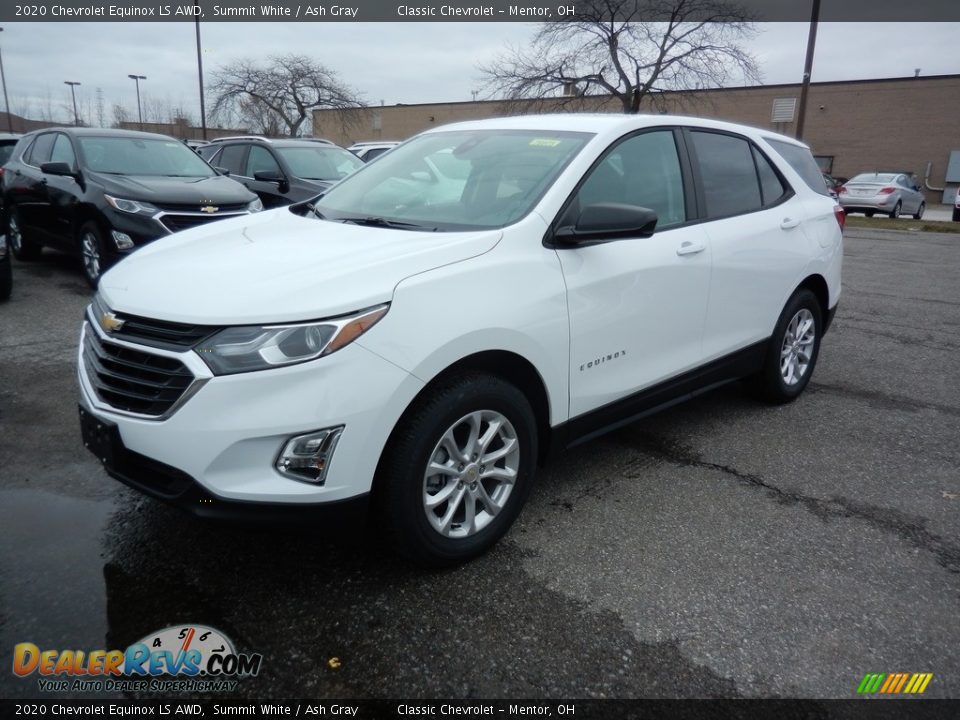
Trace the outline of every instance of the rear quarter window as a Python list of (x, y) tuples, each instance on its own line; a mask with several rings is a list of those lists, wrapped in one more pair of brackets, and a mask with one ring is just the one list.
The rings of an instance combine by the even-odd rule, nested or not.
[(808, 187), (819, 194), (829, 196), (829, 191), (821, 171), (809, 149), (802, 146), (770, 138), (765, 138), (766, 142), (798, 173)]

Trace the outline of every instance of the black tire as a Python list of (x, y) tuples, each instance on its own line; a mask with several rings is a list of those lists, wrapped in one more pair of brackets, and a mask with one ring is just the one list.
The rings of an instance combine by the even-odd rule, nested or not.
[[(414, 404), (401, 418), (379, 465), (374, 499), (379, 528), (388, 547), (419, 564), (432, 567), (442, 567), (464, 562), (485, 552), (503, 536), (518, 516), (531, 490), (536, 468), (538, 440), (534, 413), (526, 397), (516, 387), (493, 375), (471, 373), (448, 378)], [(501, 509), (491, 516), (478, 500), (465, 496), (462, 505), (477, 508), (477, 519), (487, 524), (466, 537), (447, 537), (431, 524), (426, 507), (427, 480), (426, 471), (430, 462), (439, 460), (437, 453), (446, 454), (453, 470), (457, 469), (457, 459), (439, 448), (443, 436), (467, 416), (480, 411), (495, 413), (507, 419), (519, 448), (515, 479)], [(445, 485), (463, 489), (463, 493), (474, 492), (478, 483), (486, 493), (498, 493), (500, 485), (491, 479), (464, 480), (453, 472), (433, 476)], [(460, 514), (449, 502), (432, 509), (438, 522), (449, 511), (452, 519)], [(484, 470), (481, 458), (466, 466), (466, 472)], [(462, 532), (465, 519), (450, 525), (454, 532)], [(458, 491), (450, 487), (453, 498)], [(498, 435), (493, 443), (503, 442)]]
[(872, 218), (874, 215), (874, 211), (867, 211), (864, 213), (867, 218)]
[(17, 259), (23, 261), (32, 261), (40, 258), (42, 251), (42, 246), (28, 233), (24, 231), (18, 208), (14, 206), (10, 209), (7, 221), (7, 239), (9, 248)]
[(925, 209), (925, 202), (921, 202), (920, 206), (918, 208), (917, 213), (913, 214), (913, 218), (917, 220), (921, 220), (923, 216)]
[(952, 217), (952, 221), (955, 222), (960, 222), (960, 208), (956, 208), (953, 210)]
[[(769, 343), (761, 372), (752, 379), (753, 386), (761, 398), (772, 404), (782, 404), (794, 401), (803, 391), (809, 382), (815, 368), (819, 352), (822, 329), (822, 312), (818, 299), (810, 290), (800, 289), (790, 298), (781, 314)], [(796, 382), (788, 383), (781, 365), (782, 354), (787, 343), (787, 333), (793, 320), (805, 310), (813, 318), (813, 343), (807, 354), (809, 359), (804, 370)]]
[(5, 301), (10, 297), (12, 289), (12, 265), (8, 246), (7, 255), (0, 260), (0, 301)]
[(898, 201), (892, 210), (889, 214), (890, 219), (897, 219), (900, 217), (902, 208), (902, 202), (898, 200)]
[[(81, 226), (77, 234), (76, 242), (80, 255), (82, 272), (90, 287), (94, 289), (98, 287), (99, 279), (109, 266), (110, 262), (109, 249), (104, 239), (104, 235), (97, 223), (90, 221)], [(95, 253), (97, 257), (91, 257), (91, 253)]]

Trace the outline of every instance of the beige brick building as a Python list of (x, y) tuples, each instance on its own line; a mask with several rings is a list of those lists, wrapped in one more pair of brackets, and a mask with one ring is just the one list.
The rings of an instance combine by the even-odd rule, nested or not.
[[(810, 86), (804, 135), (824, 169), (837, 176), (848, 177), (865, 170), (888, 169), (913, 171), (923, 183), (928, 162), (932, 164), (928, 183), (934, 187), (943, 187), (950, 151), (960, 150), (960, 75), (814, 83)], [(402, 140), (424, 130), (451, 122), (527, 112), (551, 112), (560, 108), (559, 101), (521, 104), (498, 101), (484, 101), (369, 107), (348, 113), (320, 110), (313, 113), (313, 133), (342, 144), (379, 139)], [(644, 112), (667, 112), (725, 119), (794, 135), (800, 94), (800, 84), (783, 84), (693, 92), (662, 93), (645, 105)], [(576, 98), (565, 105), (566, 111), (617, 112), (620, 104), (603, 97)], [(941, 202), (941, 192), (927, 191), (930, 203)]]

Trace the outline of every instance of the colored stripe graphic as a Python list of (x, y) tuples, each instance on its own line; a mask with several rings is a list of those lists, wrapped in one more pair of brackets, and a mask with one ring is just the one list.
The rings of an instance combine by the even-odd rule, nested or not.
[(933, 673), (866, 673), (857, 688), (857, 694), (923, 694), (933, 677)]

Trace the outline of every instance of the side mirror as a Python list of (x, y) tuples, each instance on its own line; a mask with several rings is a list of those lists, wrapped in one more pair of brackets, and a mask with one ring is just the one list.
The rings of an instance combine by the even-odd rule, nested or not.
[(618, 203), (600, 203), (586, 206), (581, 212), (574, 226), (565, 226), (557, 229), (553, 236), (556, 242), (560, 244), (573, 246), (623, 238), (649, 237), (654, 234), (658, 218), (656, 212), (648, 208)]
[(286, 179), (278, 172), (274, 170), (266, 170), (262, 171), (256, 171), (253, 178), (258, 181), (281, 183)]
[(212, 168), (220, 175), (228, 177), (231, 175), (231, 170), (221, 167), (216, 167)]
[(74, 177), (77, 175), (68, 163), (64, 162), (45, 162), (47, 163), (42, 163), (40, 168), (43, 173), (50, 175)]

